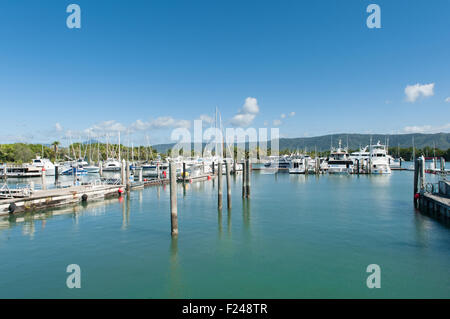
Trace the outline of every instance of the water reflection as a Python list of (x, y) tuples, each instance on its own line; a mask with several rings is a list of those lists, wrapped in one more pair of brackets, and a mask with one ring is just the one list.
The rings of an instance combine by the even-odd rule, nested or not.
[(75, 227), (78, 227), (79, 219), (82, 215), (91, 216), (99, 216), (105, 214), (109, 205), (117, 203), (117, 199), (107, 199), (105, 200), (95, 201), (89, 202), (84, 205), (75, 205), (66, 207), (56, 208), (52, 210), (47, 210), (23, 213), (0, 217), (0, 231), (6, 230), (15, 227), (22, 227), (22, 235), (31, 237), (32, 239), (34, 235), (39, 228), (36, 227), (36, 221), (41, 223), (40, 231), (44, 231), (48, 220), (50, 220), (56, 217), (62, 217), (72, 219)]
[(170, 244), (170, 248), (169, 269), (170, 267), (169, 276), (169, 298), (180, 298), (185, 295), (183, 288), (181, 269), (178, 256), (178, 236), (172, 236)]

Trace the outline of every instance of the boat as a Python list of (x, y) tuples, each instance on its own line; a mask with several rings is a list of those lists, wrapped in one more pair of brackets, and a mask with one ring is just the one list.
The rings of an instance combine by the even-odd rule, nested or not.
[(291, 165), (290, 164), (290, 158), (286, 155), (282, 155), (284, 156), (269, 156), (269, 157), (268, 161), (263, 165), (267, 168), (278, 169), (289, 169)]
[(303, 174), (307, 173), (307, 159), (304, 157), (296, 157), (290, 160), (289, 174)]
[(116, 172), (121, 170), (121, 165), (120, 161), (117, 160), (112, 158), (108, 158), (104, 164), (103, 167), (103, 171), (112, 172)]
[(49, 176), (54, 176), (55, 174), (55, 166), (50, 160), (45, 158), (41, 158), (40, 156), (36, 156), (36, 158), (32, 160), (31, 164), (26, 165), (26, 167), (31, 168), (35, 168), (41, 171), (45, 171), (46, 175)]
[(390, 174), (391, 170), (388, 157), (386, 145), (382, 145), (379, 140), (376, 145), (370, 145), (370, 172), (373, 174)]
[(74, 175), (79, 176), (83, 176), (87, 174), (88, 172), (82, 167), (80, 167), (74, 166), (70, 168), (62, 172), (61, 171), (61, 175), (68, 176), (72, 176)]
[(339, 140), (339, 144), (338, 148), (332, 148), (327, 163), (328, 169), (328, 173), (333, 174), (349, 174), (353, 172), (353, 160), (351, 159), (347, 148), (341, 148), (341, 140)]

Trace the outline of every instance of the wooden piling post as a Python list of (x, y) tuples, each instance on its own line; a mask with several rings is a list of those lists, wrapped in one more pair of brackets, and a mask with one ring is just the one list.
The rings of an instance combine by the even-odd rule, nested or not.
[(231, 209), (231, 189), (230, 172), (230, 165), (229, 161), (226, 161), (226, 175), (227, 193), (227, 205), (228, 209)]
[(130, 162), (127, 161), (126, 164), (126, 188), (127, 192), (129, 192), (131, 188), (130, 173)]
[(121, 184), (124, 185), (126, 184), (125, 176), (125, 172), (126, 166), (125, 159), (123, 159), (121, 165)]
[(242, 198), (244, 198), (246, 197), (246, 193), (247, 189), (246, 184), (247, 180), (246, 179), (246, 164), (245, 159), (242, 165)]
[(417, 209), (418, 204), (418, 200), (417, 196), (418, 192), (418, 183), (419, 165), (419, 159), (416, 158), (414, 161), (414, 182), (413, 189), (414, 201), (414, 205)]
[(159, 163), (156, 164), (156, 170), (157, 178), (159, 181), (160, 177), (160, 172)]
[(177, 185), (176, 178), (176, 168), (175, 164), (172, 160), (169, 164), (170, 187), (170, 199), (171, 221), (171, 232), (172, 236), (177, 236), (178, 234), (178, 229), (177, 208), (177, 196), (176, 189)]
[(214, 177), (215, 173), (215, 162), (212, 162), (212, 168), (211, 166), (212, 170), (212, 174)]
[(425, 161), (424, 156), (421, 156), (420, 159), (420, 189), (421, 193), (423, 193), (425, 189)]
[(55, 165), (55, 178), (54, 180), (56, 185), (58, 183), (59, 175), (59, 166), (57, 165)]
[(139, 170), (139, 182), (143, 182), (143, 167), (140, 167)]
[(46, 184), (46, 170), (44, 169), (42, 169), (41, 174), (42, 189), (45, 190), (47, 189)]
[(356, 159), (357, 171), (358, 176), (360, 173), (360, 160), (358, 159)]
[(223, 194), (222, 187), (222, 167), (222, 163), (220, 160), (218, 163), (218, 209), (221, 210), (223, 206), (223, 197), (222, 192)]
[(251, 168), (250, 159), (249, 157), (246, 161), (246, 197), (248, 198), (250, 197), (251, 175)]
[(103, 174), (103, 168), (102, 161), (99, 161), (99, 165), (98, 163), (99, 167), (99, 173), (101, 177)]
[(445, 172), (445, 161), (444, 157), (441, 157), (440, 160), (440, 168), (442, 172)]
[(186, 164), (187, 163), (183, 162), (182, 175), (182, 180), (184, 184), (186, 177)]
[(73, 183), (75, 186), (77, 183), (77, 167), (76, 164), (73, 168), (72, 166)]

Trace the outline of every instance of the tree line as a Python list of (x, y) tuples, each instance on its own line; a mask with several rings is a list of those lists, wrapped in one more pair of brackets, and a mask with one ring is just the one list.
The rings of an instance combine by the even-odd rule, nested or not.
[(143, 146), (131, 147), (115, 144), (102, 144), (104, 143), (92, 144), (75, 143), (63, 148), (57, 140), (50, 145), (21, 143), (7, 144), (0, 144), (0, 163), (11, 163), (20, 164), (30, 162), (37, 156), (49, 159), (54, 162), (79, 159), (80, 158), (92, 162), (104, 161), (108, 158), (113, 157), (118, 158), (120, 148), (120, 157), (124, 159), (132, 160), (132, 156), (135, 161), (143, 161), (155, 159), (157, 155), (157, 151), (150, 146)]

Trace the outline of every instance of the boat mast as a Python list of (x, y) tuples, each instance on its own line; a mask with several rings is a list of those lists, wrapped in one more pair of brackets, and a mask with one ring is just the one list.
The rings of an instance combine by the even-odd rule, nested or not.
[(120, 136), (120, 132), (119, 130), (118, 134), (119, 152), (118, 159), (119, 157), (119, 162), (121, 162), (121, 151)]

